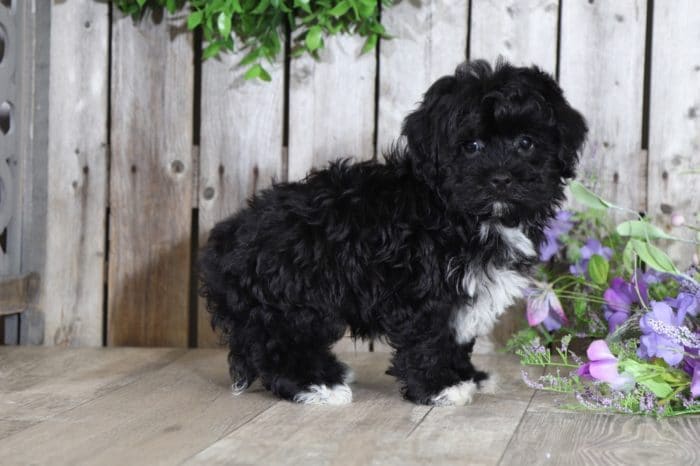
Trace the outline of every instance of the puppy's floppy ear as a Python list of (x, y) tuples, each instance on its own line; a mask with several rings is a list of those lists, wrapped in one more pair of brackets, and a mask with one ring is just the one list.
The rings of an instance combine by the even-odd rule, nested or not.
[(449, 95), (453, 90), (457, 80), (452, 76), (444, 76), (435, 82), (424, 95), (422, 102), (418, 109), (408, 115), (403, 123), (402, 133), (406, 138), (411, 154), (424, 156), (437, 155), (442, 142), (445, 138), (447, 127), (446, 121), (449, 116), (449, 104), (444, 97)]
[(478, 82), (485, 79), (494, 72), (486, 60), (476, 60), (468, 62), (464, 62), (457, 67), (453, 76), (448, 75), (436, 80), (424, 95), (421, 105), (403, 121), (402, 134), (406, 137), (409, 149), (415, 154), (431, 155), (437, 156), (443, 146), (449, 143), (450, 135), (457, 123), (454, 117), (464, 103), (455, 99), (460, 86), (463, 87), (466, 81)]
[(579, 154), (585, 140), (588, 129), (585, 121), (582, 115), (570, 106), (559, 90), (560, 96), (553, 108), (556, 120), (556, 127), (560, 137), (561, 145), (558, 157), (561, 164), (563, 178), (571, 178), (575, 177)]
[(532, 67), (540, 86), (544, 85), (544, 95), (553, 112), (553, 116), (555, 120), (555, 126), (559, 136), (561, 146), (558, 156), (561, 165), (562, 177), (567, 178), (575, 177), (579, 154), (585, 140), (588, 129), (584, 118), (578, 111), (572, 108), (564, 96), (561, 88), (552, 76), (536, 67)]

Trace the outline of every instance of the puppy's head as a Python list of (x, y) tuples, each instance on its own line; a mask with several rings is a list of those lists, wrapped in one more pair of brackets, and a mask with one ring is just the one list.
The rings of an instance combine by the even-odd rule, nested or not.
[(498, 63), (494, 71), (486, 61), (473, 61), (459, 66), (454, 75), (442, 77), (429, 88), (420, 107), (406, 118), (402, 133), (406, 137), (409, 156), (417, 174), (438, 188), (451, 208), (484, 218), (495, 217), (508, 224), (539, 221), (552, 214), (554, 208), (563, 198), (563, 187), (566, 179), (574, 177), (580, 149), (588, 131), (583, 117), (569, 105), (557, 83), (549, 75), (535, 67), (515, 67), (505, 63)]

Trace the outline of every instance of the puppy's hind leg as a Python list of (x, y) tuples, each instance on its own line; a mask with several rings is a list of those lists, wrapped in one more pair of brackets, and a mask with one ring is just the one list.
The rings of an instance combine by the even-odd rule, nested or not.
[(348, 367), (339, 362), (328, 349), (307, 349), (301, 350), (297, 348), (286, 351), (284, 355), (278, 353), (274, 358), (276, 363), (267, 367), (262, 374), (263, 381), (266, 387), (279, 397), (302, 404), (321, 404), (338, 405), (347, 404), (352, 401), (352, 392), (346, 381)]
[(239, 395), (246, 391), (249, 386), (258, 378), (258, 374), (255, 368), (247, 360), (243, 353), (234, 349), (234, 345), (231, 345), (231, 349), (228, 356), (229, 367), (229, 371), (232, 383), (232, 393), (235, 395)]

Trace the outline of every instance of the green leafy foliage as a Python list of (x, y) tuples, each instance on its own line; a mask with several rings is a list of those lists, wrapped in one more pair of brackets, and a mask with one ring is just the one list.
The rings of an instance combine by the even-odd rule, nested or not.
[(575, 200), (580, 203), (589, 208), (600, 210), (606, 210), (611, 207), (611, 204), (600, 197), (591, 191), (578, 181), (572, 181), (570, 184), (570, 190)]
[(608, 279), (608, 275), (610, 268), (608, 261), (603, 257), (599, 255), (595, 254), (590, 258), (588, 265), (588, 271), (590, 276), (594, 283), (599, 285), (603, 285), (607, 283)]
[[(687, 349), (700, 347), (692, 338), (697, 335), (700, 322), (693, 313), (686, 313), (682, 324), (652, 324), (658, 303), (665, 303), (679, 317), (683, 305), (690, 309), (700, 297), (700, 272), (693, 266), (684, 275), (659, 246), (670, 240), (700, 245), (694, 241), (674, 236), (654, 224), (642, 213), (610, 203), (575, 181), (571, 186), (572, 194), (587, 210), (558, 215), (550, 230), (556, 232), (557, 250), (536, 268), (536, 278), (528, 295), (528, 310), (536, 309), (540, 302), (532, 299), (548, 292), (548, 302), (560, 302), (559, 310), (549, 304), (549, 325), (527, 321), (534, 326), (519, 330), (509, 341), (506, 348), (520, 357), (522, 365), (546, 369), (544, 374), (534, 379), (525, 368), (522, 372), (523, 380), (530, 388), (572, 394), (578, 403), (564, 407), (583, 410), (649, 415), (661, 417), (700, 413), (700, 398), (691, 388), (692, 365), (696, 359), (695, 352)], [(685, 349), (682, 360), (671, 365), (665, 353), (671, 347)], [(612, 212), (635, 216), (617, 225)], [(585, 361), (569, 349), (570, 343), (580, 352), (587, 345)], [(675, 224), (700, 232), (700, 227), (689, 225), (683, 219)], [(670, 343), (661, 343), (650, 338), (660, 335)], [(559, 317), (562, 324), (553, 325)], [(664, 273), (649, 273), (653, 269)], [(549, 246), (553, 238), (547, 237)]]
[(662, 250), (650, 243), (635, 239), (631, 239), (630, 241), (633, 251), (639, 256), (641, 260), (649, 266), (658, 271), (678, 274), (680, 273), (670, 258)]
[(616, 232), (621, 236), (632, 237), (640, 239), (675, 239), (674, 237), (664, 232), (663, 230), (647, 221), (641, 220), (630, 220), (619, 224), (616, 228)]
[(643, 386), (660, 398), (666, 398), (673, 392), (673, 388), (664, 378), (665, 374), (667, 373), (665, 369), (657, 365), (636, 361), (633, 359), (625, 359), (618, 365), (622, 372), (626, 372), (632, 375), (637, 383)]
[[(389, 38), (379, 19), (379, 2), (375, 0), (112, 0), (121, 11), (138, 18), (147, 8), (165, 8), (170, 14), (184, 9), (188, 11), (187, 26), (190, 30), (201, 29), (204, 41), (202, 59), (209, 59), (223, 52), (238, 50), (249, 51), (239, 64), (248, 67), (244, 77), (251, 79), (270, 80), (270, 76), (263, 66), (263, 62), (273, 63), (282, 52), (287, 30), (292, 35), (291, 54), (295, 57), (308, 53), (316, 57), (318, 52), (324, 45), (324, 37), (345, 33), (358, 35), (366, 39), (361, 52), (366, 53), (375, 48), (379, 38)], [(387, 7), (393, 5), (393, 0), (381, 0), (382, 6)]]

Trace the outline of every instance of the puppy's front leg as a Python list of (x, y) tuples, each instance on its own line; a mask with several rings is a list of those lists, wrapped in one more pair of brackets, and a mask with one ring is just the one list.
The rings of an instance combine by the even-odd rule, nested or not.
[(489, 378), (488, 374), (475, 368), (470, 361), (474, 340), (464, 344), (458, 344), (450, 334), (445, 336), (416, 344), (400, 346), (395, 353), (389, 373), (397, 377), (402, 385), (401, 391), (405, 398), (416, 403), (440, 406), (455, 406), (469, 404), (476, 391), (485, 387)]

